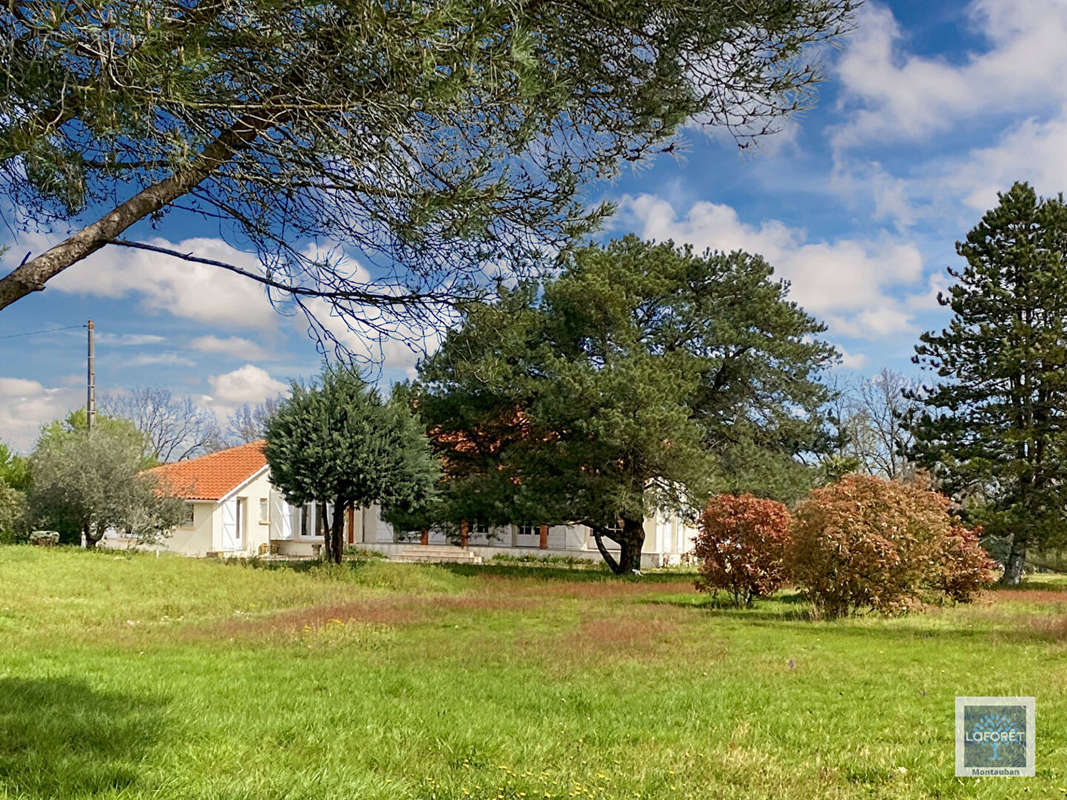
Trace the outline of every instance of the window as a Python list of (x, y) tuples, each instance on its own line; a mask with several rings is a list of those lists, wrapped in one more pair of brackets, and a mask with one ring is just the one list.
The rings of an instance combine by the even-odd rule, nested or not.
[(299, 509), (300, 514), (299, 535), (303, 537), (315, 537), (319, 536), (317, 507), (314, 503), (308, 503)]
[(540, 525), (528, 524), (521, 524), (517, 526), (518, 528), (518, 534), (522, 536), (539, 537), (540, 533)]
[(270, 521), (269, 506), (269, 502), (267, 498), (259, 498), (259, 521), (262, 523), (267, 523)]
[(470, 524), (469, 534), (475, 536), (489, 536), (489, 527), (488, 523), (474, 522)]
[(194, 525), (194, 503), (186, 502), (183, 507), (183, 512), (180, 524), (180, 527), (185, 528), (192, 528)]

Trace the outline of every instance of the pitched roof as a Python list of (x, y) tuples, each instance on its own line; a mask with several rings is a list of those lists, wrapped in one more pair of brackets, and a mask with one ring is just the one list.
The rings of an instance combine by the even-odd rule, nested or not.
[(264, 441), (259, 441), (223, 450), (193, 459), (165, 464), (147, 471), (151, 475), (156, 476), (167, 489), (178, 496), (188, 500), (220, 500), (263, 468), (267, 464), (263, 451)]

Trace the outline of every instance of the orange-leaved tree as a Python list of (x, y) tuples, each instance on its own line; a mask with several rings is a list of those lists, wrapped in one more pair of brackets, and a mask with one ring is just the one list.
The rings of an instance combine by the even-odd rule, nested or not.
[(965, 530), (951, 512), (949, 499), (918, 482), (889, 481), (868, 475), (851, 474), (833, 484), (814, 490), (796, 507), (787, 561), (790, 577), (806, 594), (822, 616), (839, 617), (866, 608), (885, 614), (903, 614), (926, 598), (967, 600), (995, 577), (989, 557), (978, 544), (974, 532)]
[(723, 589), (731, 595), (736, 605), (748, 605), (756, 597), (766, 596), (777, 590), (785, 580), (784, 557), (790, 532), (791, 516), (785, 504), (772, 500), (758, 498), (750, 494), (735, 495), (723, 494), (712, 498), (708, 503), (700, 521), (700, 532), (696, 539), (694, 553), (700, 561), (700, 578), (697, 582), (698, 590), (716, 592)]

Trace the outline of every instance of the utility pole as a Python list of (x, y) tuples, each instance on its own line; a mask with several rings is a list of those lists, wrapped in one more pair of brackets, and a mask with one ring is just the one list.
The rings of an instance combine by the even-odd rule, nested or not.
[(87, 432), (91, 433), (96, 414), (95, 403), (95, 381), (94, 358), (94, 324), (92, 320), (89, 320), (87, 326), (88, 330), (87, 369)]

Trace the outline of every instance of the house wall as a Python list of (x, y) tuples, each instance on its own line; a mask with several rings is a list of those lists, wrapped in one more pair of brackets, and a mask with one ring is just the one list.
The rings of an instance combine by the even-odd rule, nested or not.
[[(265, 554), (269, 551), (270, 531), (270, 501), (272, 489), (269, 480), (269, 472), (265, 470), (218, 503), (213, 522), (213, 550), (219, 553), (248, 556)], [(241, 537), (239, 545), (236, 549), (228, 549), (225, 545), (223, 530), (223, 515), (220, 508), (221, 503), (243, 500), (241, 515)], [(260, 519), (260, 500), (266, 500), (268, 505), (267, 519)]]
[(100, 544), (105, 547), (117, 549), (131, 549), (136, 548), (153, 551), (171, 552), (191, 556), (205, 556), (213, 550), (213, 533), (216, 505), (215, 501), (192, 501), (194, 515), (192, 527), (178, 527), (156, 544), (139, 546), (135, 539), (130, 539), (115, 532), (109, 532)]
[[(540, 535), (520, 535), (517, 524), (492, 527), (490, 536), (470, 534), (468, 541), (469, 547), (476, 555), (486, 559), (500, 553), (515, 555), (571, 556), (598, 560), (602, 558), (589, 528), (583, 525), (562, 525), (549, 527), (546, 550), (540, 548)], [(659, 513), (644, 520), (645, 539), (642, 551), (642, 564), (645, 568), (678, 564), (683, 556), (692, 550), (697, 531), (676, 515)], [(391, 526), (381, 519), (375, 508), (376, 531), (367, 535), (364, 542), (385, 553), (402, 552), (420, 544), (419, 532), (406, 532), (394, 537)], [(430, 530), (428, 538), (428, 545), (445, 545), (458, 543), (440, 530)], [(616, 557), (619, 553), (618, 545), (605, 538), (606, 549)]]
[[(319, 535), (301, 536), (300, 531), (300, 509), (289, 506), (281, 495), (270, 483), (268, 470), (264, 470), (219, 502), (197, 501), (194, 505), (194, 522), (191, 528), (178, 528), (159, 545), (153, 548), (194, 556), (214, 554), (244, 557), (268, 554), (272, 548), (280, 555), (310, 557), (321, 552), (323, 540)], [(487, 559), (498, 553), (572, 556), (599, 560), (601, 556), (587, 526), (552, 526), (548, 529), (546, 548), (541, 550), (540, 528), (529, 534), (520, 534), (517, 524), (494, 527), (490, 537), (472, 535), (468, 545), (478, 555)], [(644, 566), (658, 566), (677, 563), (682, 555), (692, 550), (695, 530), (673, 515), (657, 514), (646, 518), (644, 526), (646, 536), (641, 558)], [(421, 538), (418, 532), (395, 533), (391, 525), (382, 519), (377, 505), (355, 510), (350, 530), (346, 520), (345, 543), (391, 553), (418, 546)], [(241, 540), (237, 547), (226, 548), (223, 533), (223, 505), (242, 498)], [(456, 544), (440, 530), (430, 530), (429, 545)], [(260, 501), (267, 500), (267, 519), (261, 519)], [(131, 546), (116, 538), (110, 538), (107, 546)], [(606, 540), (608, 552), (618, 553), (618, 547)], [(317, 520), (311, 519), (307, 530), (317, 530)]]

